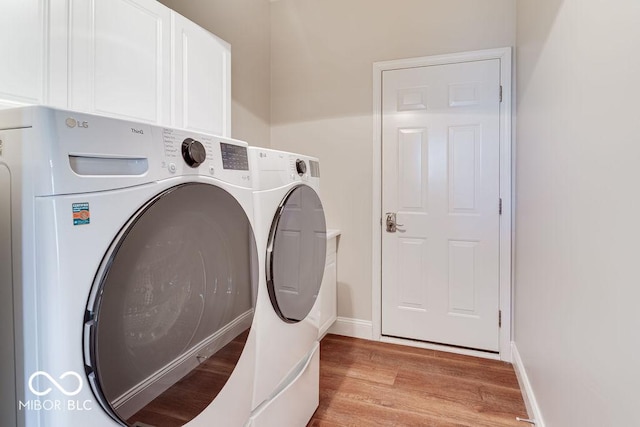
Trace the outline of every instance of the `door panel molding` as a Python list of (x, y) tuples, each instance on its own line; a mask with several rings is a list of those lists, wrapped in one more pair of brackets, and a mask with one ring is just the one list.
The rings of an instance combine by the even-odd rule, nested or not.
[[(502, 90), (499, 118), (500, 158), (500, 197), (502, 201), (502, 213), (500, 217), (499, 258), (500, 262), (499, 279), (499, 306), (502, 318), (502, 326), (499, 331), (499, 349), (500, 360), (511, 362), (512, 302), (512, 236), (513, 214), (512, 206), (513, 194), (512, 182), (514, 174), (512, 156), (512, 47), (501, 48), (379, 62), (373, 63), (373, 164), (372, 249), (372, 339), (379, 341), (387, 339), (381, 335), (382, 279), (382, 229), (380, 225), (382, 204), (382, 71), (496, 59), (500, 59), (500, 83)], [(454, 102), (470, 102), (474, 91), (472, 87), (452, 88)], [(428, 94), (425, 88), (420, 98), (407, 93), (402, 104), (414, 107), (418, 104), (428, 106)], [(416, 343), (410, 340), (401, 340), (404, 344), (422, 346), (422, 343)], [(485, 357), (495, 358), (490, 352)]]

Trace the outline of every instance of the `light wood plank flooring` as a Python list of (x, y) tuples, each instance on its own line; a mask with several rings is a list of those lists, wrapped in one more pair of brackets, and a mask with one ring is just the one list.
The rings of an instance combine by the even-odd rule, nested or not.
[(368, 426), (395, 426), (480, 427), (523, 426), (527, 425), (515, 420), (515, 416), (526, 417), (526, 411), (513, 368), (507, 363), (435, 351), (356, 339), (328, 334), (321, 343), (320, 384), (320, 405), (307, 427)]

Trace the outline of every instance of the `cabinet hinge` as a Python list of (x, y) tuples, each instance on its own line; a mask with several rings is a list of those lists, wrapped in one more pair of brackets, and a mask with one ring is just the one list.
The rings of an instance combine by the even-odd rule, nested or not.
[(499, 328), (501, 328), (502, 322), (502, 315), (501, 310), (499, 310), (499, 314), (498, 318)]
[(499, 202), (499, 215), (502, 215), (502, 200), (500, 197)]
[(502, 102), (503, 100), (503, 86), (501, 85), (499, 89), (499, 102)]

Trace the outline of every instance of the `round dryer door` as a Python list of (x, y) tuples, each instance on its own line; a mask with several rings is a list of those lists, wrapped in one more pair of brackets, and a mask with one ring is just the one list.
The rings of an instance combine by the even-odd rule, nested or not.
[(257, 256), (252, 228), (244, 210), (234, 197), (219, 187), (201, 183), (190, 183), (173, 187), (161, 193), (139, 210), (114, 240), (98, 272), (87, 310), (85, 345), (89, 379), (95, 394), (106, 411), (122, 425), (182, 425), (196, 416), (212, 402), (228, 380), (245, 346), (254, 314), (257, 276), (253, 269)]
[(267, 252), (267, 287), (272, 304), (277, 314), (286, 322), (293, 323), (304, 320), (311, 310), (317, 298), (322, 281), (326, 258), (326, 223), (322, 204), (316, 192), (308, 185), (301, 185), (292, 189), (283, 200), (278, 209), (272, 225)]

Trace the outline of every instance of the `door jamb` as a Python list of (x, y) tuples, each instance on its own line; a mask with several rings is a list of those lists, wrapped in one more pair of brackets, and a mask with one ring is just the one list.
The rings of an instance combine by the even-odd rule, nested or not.
[[(512, 316), (512, 256), (513, 190), (512, 185), (514, 172), (512, 158), (512, 48), (501, 48), (378, 62), (373, 62), (373, 184), (372, 229), (372, 339), (377, 341), (388, 340), (381, 335), (382, 258), (381, 246), (382, 234), (381, 220), (382, 206), (382, 72), (389, 70), (495, 59), (500, 59), (500, 83), (502, 87), (502, 101), (500, 105), (500, 197), (502, 201), (502, 213), (500, 217), (499, 290), (499, 306), (502, 316), (502, 326), (499, 330), (499, 355), (501, 360), (511, 362)], [(412, 345), (410, 340), (393, 339), (393, 341)], [(489, 358), (496, 357), (487, 352)]]

